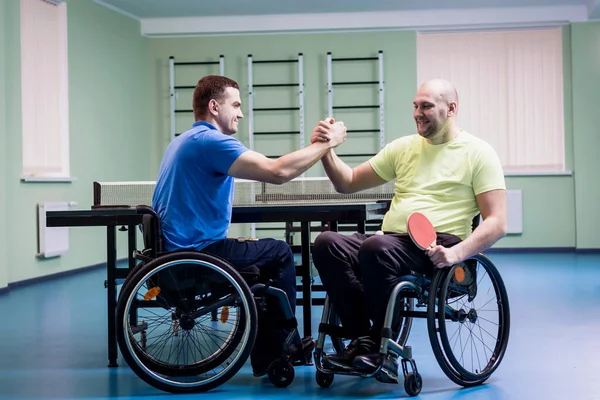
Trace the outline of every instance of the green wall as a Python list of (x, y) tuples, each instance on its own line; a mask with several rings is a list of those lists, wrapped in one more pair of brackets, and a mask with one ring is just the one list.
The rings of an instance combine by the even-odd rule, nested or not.
[[(174, 56), (176, 61), (194, 61), (217, 60), (220, 53), (225, 56), (225, 75), (237, 80), (242, 89), (243, 109), (247, 111), (248, 90), (247, 55), (252, 54), (254, 60), (295, 58), (299, 52), (304, 53), (305, 89), (305, 131), (307, 138), (316, 122), (327, 114), (326, 65), (326, 53), (331, 50), (334, 57), (354, 57), (375, 56), (378, 50), (384, 50), (386, 142), (415, 131), (411, 105), (416, 86), (416, 33), (407, 31), (367, 32), (347, 34), (299, 34), (157, 39), (151, 39), (151, 76), (155, 83), (153, 87), (152, 123), (158, 143), (157, 166), (169, 138), (169, 56)], [(495, 247), (557, 247), (600, 248), (600, 244), (592, 234), (593, 219), (586, 219), (587, 225), (580, 223), (580, 212), (576, 220), (575, 202), (588, 205), (599, 200), (600, 190), (589, 187), (575, 191), (575, 177), (568, 175), (564, 176), (507, 176), (508, 189), (521, 189), (523, 193), (523, 235), (507, 235)], [(565, 121), (565, 141), (567, 169), (576, 169), (575, 176), (593, 173), (594, 147), (574, 146), (573, 131), (583, 125), (576, 136), (598, 140), (591, 127), (590, 112), (573, 113), (572, 106), (583, 100), (591, 108), (593, 87), (580, 81), (581, 67), (589, 74), (594, 74), (599, 83), (597, 65), (591, 65), (583, 56), (594, 46), (596, 55), (599, 47), (589, 36), (597, 35), (597, 24), (583, 24), (586, 28), (576, 27), (572, 38), (569, 26), (563, 29)], [(295, 66), (279, 66), (267, 67), (254, 64), (254, 83), (296, 82)], [(255, 89), (255, 107), (296, 106), (291, 89), (283, 94), (274, 89)], [(279, 155), (297, 148), (294, 137), (270, 137), (266, 140), (255, 136), (255, 149), (267, 155)], [(373, 90), (356, 88), (351, 91), (335, 90), (335, 104), (374, 104), (378, 101), (373, 95)], [(284, 130), (296, 128), (298, 118), (270, 114), (272, 126), (266, 123), (263, 114), (256, 112), (255, 130)], [(176, 67), (176, 85), (193, 85), (198, 78), (209, 73), (218, 73), (216, 67)], [(376, 150), (376, 139), (355, 135), (351, 135), (337, 152), (364, 153)], [(356, 77), (347, 68), (334, 69), (334, 80), (377, 79), (376, 69), (359, 64)], [(377, 127), (377, 119), (354, 112), (335, 116), (344, 120), (350, 127), (359, 128)], [(186, 130), (194, 120), (191, 114), (177, 113), (177, 131)], [(176, 108), (191, 108), (191, 91), (180, 90)], [(248, 144), (248, 122), (246, 117), (240, 126), (239, 139)], [(308, 172), (307, 176), (323, 176), (322, 167), (318, 164)], [(349, 165), (355, 165), (365, 160), (346, 158)], [(581, 200), (583, 190), (587, 192)]]
[(0, 2), (0, 288), (6, 287), (8, 280), (7, 253), (6, 243), (8, 226), (7, 224), (6, 185), (6, 162), (8, 154), (7, 152), (6, 139), (7, 134), (6, 127), (6, 69), (5, 71), (6, 57), (5, 53), (6, 47), (6, 37), (5, 30), (7, 25), (6, 20), (5, 2)]
[(600, 236), (597, 228), (600, 221), (600, 158), (598, 154), (600, 147), (600, 126), (598, 122), (600, 83), (600, 22), (580, 23), (572, 25), (572, 49), (573, 99), (573, 114), (575, 181), (575, 197), (577, 229), (576, 234), (578, 248), (600, 248)]
[[(413, 130), (411, 113), (413, 96), (416, 85), (416, 34), (412, 32), (371, 32), (336, 34), (300, 34), (233, 36), (197, 38), (151, 39), (151, 77), (155, 83), (152, 88), (153, 94), (152, 122), (159, 145), (159, 159), (169, 140), (169, 56), (175, 57), (175, 61), (194, 61), (217, 60), (220, 54), (225, 55), (225, 74), (240, 83), (244, 111), (246, 116), (240, 125), (239, 139), (248, 144), (248, 86), (247, 55), (252, 54), (254, 61), (276, 59), (297, 59), (298, 53), (302, 53), (304, 59), (305, 105), (305, 144), (314, 126), (327, 116), (326, 75), (326, 52), (331, 51), (334, 57), (375, 57), (380, 49), (384, 52), (385, 99), (387, 104), (385, 120), (388, 139), (398, 137)], [(253, 84), (298, 82), (296, 64), (254, 64)], [(255, 107), (297, 107), (297, 88), (264, 89), (255, 88)], [(255, 112), (255, 131), (298, 130), (298, 112), (266, 113)], [(335, 105), (378, 104), (377, 89), (366, 86), (349, 90), (338, 86), (335, 91)], [(377, 80), (377, 62), (358, 62), (352, 69), (347, 65), (335, 64), (333, 80)], [(267, 155), (280, 155), (298, 148), (296, 137), (285, 136), (255, 137), (255, 149)], [(374, 111), (358, 111), (333, 113), (336, 118), (344, 120), (350, 127), (367, 129), (378, 128), (378, 113)], [(376, 152), (378, 142), (375, 134), (353, 134), (338, 151)], [(201, 76), (208, 73), (218, 73), (218, 67), (195, 67), (176, 66), (176, 85), (194, 85)], [(177, 108), (191, 109), (192, 90), (180, 90)], [(177, 114), (177, 131), (187, 129), (193, 122), (193, 114)], [(321, 175), (322, 168), (318, 164), (308, 175)], [(362, 95), (359, 99), (348, 98), (349, 93)], [(359, 128), (353, 121), (363, 122)], [(363, 159), (349, 161), (357, 164)]]
[[(2, 2), (5, 34), (2, 40), (6, 73), (5, 83), (7, 104), (6, 135), (0, 148), (7, 153), (6, 165), (0, 164), (5, 205), (6, 213), (0, 215), (1, 226), (8, 228), (4, 251), (0, 251), (5, 257), (0, 259), (5, 279), (0, 271), (0, 287), (9, 283), (74, 269), (106, 261), (105, 232), (102, 228), (70, 228), (70, 249), (68, 254), (48, 260), (38, 260), (35, 256), (37, 249), (36, 204), (45, 201), (76, 201), (81, 208), (89, 208), (92, 202), (92, 182), (96, 180), (146, 180), (153, 177), (154, 164), (149, 155), (153, 145), (149, 135), (150, 122), (148, 118), (149, 103), (148, 48), (148, 40), (140, 36), (139, 22), (114, 12), (89, 0), (70, 0), (68, 5), (69, 77), (71, 175), (79, 179), (73, 183), (24, 183), (20, 181), (22, 145), (21, 138), (19, 7), (19, 1)], [(120, 233), (118, 258), (126, 257), (126, 236)]]

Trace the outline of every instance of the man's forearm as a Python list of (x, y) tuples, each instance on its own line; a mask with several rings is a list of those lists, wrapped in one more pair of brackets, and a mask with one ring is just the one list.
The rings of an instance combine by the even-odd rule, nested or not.
[(298, 150), (280, 157), (275, 161), (276, 165), (276, 169), (282, 180), (283, 183), (302, 174), (322, 158), (330, 149), (329, 144), (324, 142), (317, 142)]
[(331, 149), (321, 159), (326, 173), (336, 190), (341, 193), (349, 193), (351, 190), (350, 185), (352, 181), (352, 169), (346, 164), (334, 153), (333, 149)]
[(481, 222), (481, 223), (469, 237), (455, 246), (461, 259), (464, 260), (489, 248), (506, 234), (506, 224), (499, 219), (494, 217), (490, 217)]

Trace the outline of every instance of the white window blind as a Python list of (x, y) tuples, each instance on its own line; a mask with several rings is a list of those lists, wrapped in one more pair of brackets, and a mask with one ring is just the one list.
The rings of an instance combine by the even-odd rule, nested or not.
[(69, 133), (68, 90), (67, 7), (61, 0), (20, 0), (21, 54), (21, 68), (23, 171), (24, 177), (69, 177)]
[(434, 78), (445, 78), (455, 85), (459, 94), (457, 121), (461, 128), (487, 141), (496, 149), (506, 172), (561, 172), (565, 170), (562, 47), (562, 36), (560, 27), (535, 30), (447, 33), (424, 33), (418, 35), (418, 81), (421, 83)]

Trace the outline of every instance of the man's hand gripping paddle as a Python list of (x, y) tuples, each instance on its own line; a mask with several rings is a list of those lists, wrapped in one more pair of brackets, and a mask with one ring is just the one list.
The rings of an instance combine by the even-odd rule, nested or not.
[[(414, 212), (407, 218), (407, 228), (410, 236), (416, 246), (422, 250), (426, 250), (435, 246), (437, 241), (437, 235), (434, 227), (425, 215), (419, 212)], [(454, 269), (454, 275), (456, 282), (461, 283), (465, 280), (465, 271), (463, 267), (459, 265)]]

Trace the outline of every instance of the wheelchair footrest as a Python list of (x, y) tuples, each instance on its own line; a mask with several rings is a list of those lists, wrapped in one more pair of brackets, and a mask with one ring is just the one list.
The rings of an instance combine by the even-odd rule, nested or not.
[(290, 353), (292, 354), (292, 358), (291, 362), (293, 366), (302, 365), (313, 365), (313, 359), (312, 354), (315, 347), (315, 343), (314, 339), (310, 336), (301, 339), (301, 344), (302, 348), (300, 349), (295, 345), (291, 345)]
[(335, 374), (365, 377), (363, 378), (372, 377), (376, 374), (370, 373), (365, 372), (353, 367), (348, 366), (346, 369), (341, 367), (337, 368), (329, 368), (323, 367), (321, 368), (322, 372), (329, 374)]

